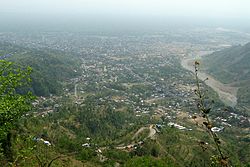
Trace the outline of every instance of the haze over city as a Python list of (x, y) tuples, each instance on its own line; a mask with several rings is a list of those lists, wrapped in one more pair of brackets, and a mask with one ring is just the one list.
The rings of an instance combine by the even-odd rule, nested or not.
[(110, 27), (118, 29), (124, 27), (142, 29), (146, 27), (150, 27), (157, 28), (172, 25), (192, 25), (221, 26), (225, 25), (231, 27), (242, 28), (246, 31), (249, 25), (248, 21), (250, 17), (250, 10), (248, 10), (248, 6), (250, 6), (250, 1), (246, 0), (164, 0), (91, 0), (10, 0), (0, 0), (0, 17), (2, 28), (14, 27), (17, 26), (21, 29), (29, 29), (34, 26), (37, 28), (43, 29), (42, 27), (52, 26), (57, 28), (64, 25), (71, 28), (77, 25), (86, 29), (95, 29), (100, 26), (104, 27)]

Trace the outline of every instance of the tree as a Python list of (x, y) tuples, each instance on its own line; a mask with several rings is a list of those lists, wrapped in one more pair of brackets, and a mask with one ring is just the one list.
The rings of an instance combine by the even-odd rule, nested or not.
[(31, 103), (34, 98), (28, 88), (31, 81), (30, 76), (32, 69), (29, 67), (23, 68), (13, 63), (4, 60), (0, 60), (0, 145), (2, 152), (8, 160), (12, 161), (11, 140), (11, 132), (16, 126), (17, 121), (27, 112), (30, 111), (32, 106)]

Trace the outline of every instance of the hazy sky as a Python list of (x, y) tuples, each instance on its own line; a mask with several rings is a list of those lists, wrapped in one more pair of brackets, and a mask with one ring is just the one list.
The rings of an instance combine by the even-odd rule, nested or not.
[(60, 15), (64, 14), (71, 15), (77, 14), (92, 15), (103, 15), (142, 16), (185, 16), (189, 17), (196, 16), (194, 17), (225, 18), (250, 18), (250, 0), (0, 0), (0, 13), (35, 14), (54, 15)]
[(224, 27), (243, 28), (248, 31), (250, 28), (250, 0), (0, 0), (0, 30), (9, 31), (14, 30), (28, 30), (32, 28), (35, 30), (39, 29), (43, 30), (47, 29), (52, 31), (52, 27), (56, 30), (59, 28), (73, 30), (71, 29), (88, 30), (93, 30), (100, 31), (105, 29), (105, 26), (112, 31), (115, 29), (126, 29), (126, 30), (135, 28), (140, 31), (145, 28), (148, 29), (156, 29), (163, 28), (167, 26), (180, 26), (184, 27), (191, 26), (210, 26), (215, 27), (220, 26)]

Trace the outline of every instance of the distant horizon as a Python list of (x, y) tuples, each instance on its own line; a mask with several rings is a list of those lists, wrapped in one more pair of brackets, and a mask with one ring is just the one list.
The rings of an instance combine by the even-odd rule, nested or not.
[(250, 23), (242, 19), (232, 23), (230, 19), (195, 19), (187, 17), (186, 18), (180, 17), (168, 17), (162, 18), (156, 17), (141, 19), (143, 18), (121, 18), (95, 17), (91, 18), (81, 17), (66, 17), (46, 18), (40, 17), (29, 18), (13, 16), (7, 15), (9, 16), (0, 15), (1, 24), (0, 31), (38, 31), (75, 31), (79, 32), (84, 31), (122, 31), (126, 30), (131, 31), (162, 31), (167, 30), (173, 28), (184, 28), (182, 29), (191, 28), (200, 28), (204, 27), (211, 28), (215, 28), (219, 27), (236, 30), (247, 32), (250, 33)]
[(152, 16), (163, 17), (192, 17), (194, 18), (201, 17), (213, 19), (219, 18), (224, 19), (239, 19), (243, 18), (246, 19), (250, 18), (250, 9), (249, 11), (250, 1), (248, 0), (20, 0), (0, 0), (0, 9), (1, 13), (10, 13), (18, 15), (23, 15), (27, 14), (31, 16), (34, 15), (47, 15), (51, 17), (58, 15), (64, 16), (71, 15), (77, 15), (86, 16), (90, 17), (94, 15), (103, 16), (117, 16), (148, 17)]
[(61, 31), (99, 31), (120, 31), (129, 30), (133, 31), (146, 30), (144, 31), (153, 30), (163, 30), (169, 27), (197, 27), (201, 26), (214, 27), (222, 27), (236, 29), (250, 32), (250, 10), (248, 9), (250, 5), (250, 1), (246, 0), (125, 0), (52, 0), (0, 0), (0, 18), (1, 24), (0, 31), (29, 31), (33, 30), (42, 31), (56, 30)]

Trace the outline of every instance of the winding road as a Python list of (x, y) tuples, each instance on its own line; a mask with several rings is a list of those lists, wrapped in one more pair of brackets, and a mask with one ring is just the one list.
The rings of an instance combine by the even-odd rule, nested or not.
[(143, 143), (143, 141), (149, 138), (152, 139), (154, 139), (156, 132), (156, 131), (153, 125), (148, 126), (150, 127), (142, 127), (136, 132), (132, 138), (133, 141), (141, 132), (142, 132), (147, 129), (149, 129), (149, 132), (146, 138), (145, 138), (141, 141), (137, 143), (132, 143), (125, 146), (117, 146), (116, 149), (120, 149), (120, 150), (133, 148), (137, 146), (138, 145), (144, 144)]

